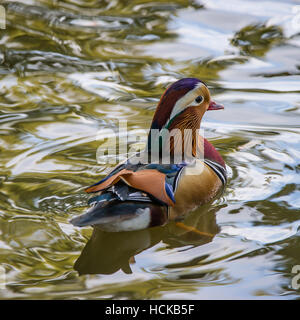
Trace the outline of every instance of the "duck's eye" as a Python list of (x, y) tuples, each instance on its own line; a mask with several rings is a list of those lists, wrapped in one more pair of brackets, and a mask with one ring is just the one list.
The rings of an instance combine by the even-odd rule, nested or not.
[(195, 99), (196, 103), (200, 104), (198, 103), (201, 103), (203, 101), (203, 97), (202, 96), (199, 96)]

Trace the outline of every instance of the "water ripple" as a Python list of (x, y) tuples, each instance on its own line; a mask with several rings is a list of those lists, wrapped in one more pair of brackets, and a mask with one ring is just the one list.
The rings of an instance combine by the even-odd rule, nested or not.
[[(299, 199), (300, 145), (299, 106), (299, 5), (294, 1), (275, 1), (230, 0), (226, 2), (216, 0), (157, 2), (126, 1), (60, 1), (36, 0), (28, 2), (12, 1), (5, 3), (7, 18), (6, 29), (0, 32), (0, 265), (5, 268), (7, 287), (0, 291), (0, 298), (35, 299), (175, 299), (241, 298), (254, 299), (297, 299), (300, 293), (291, 287), (291, 266), (299, 264)], [(204, 133), (224, 157), (229, 173), (227, 188), (219, 199), (188, 214), (184, 221), (190, 231), (172, 222), (162, 227), (133, 232), (111, 234), (89, 228), (77, 229), (68, 220), (86, 209), (86, 196), (82, 190), (108, 173), (113, 165), (96, 162), (97, 148), (117, 129), (119, 120), (126, 120), (128, 129), (128, 150), (120, 155), (120, 159), (126, 158), (134, 146), (142, 146), (144, 141), (135, 141), (138, 134), (145, 140), (155, 107), (165, 88), (174, 81), (183, 77), (197, 77), (207, 82), (214, 99), (225, 104), (224, 112), (206, 113), (203, 122)], [(100, 160), (109, 159), (105, 154)]]

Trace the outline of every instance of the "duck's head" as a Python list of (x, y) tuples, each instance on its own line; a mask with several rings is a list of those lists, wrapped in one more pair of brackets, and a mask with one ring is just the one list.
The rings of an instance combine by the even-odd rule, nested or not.
[[(216, 110), (223, 109), (223, 106), (211, 100), (210, 92), (206, 84), (202, 81), (196, 78), (184, 78), (177, 81), (168, 87), (162, 96), (159, 102), (152, 122), (151, 129), (156, 129), (160, 130), (164, 128), (170, 129), (171, 125), (174, 129), (175, 120), (179, 118), (179, 114), (181, 119), (180, 123), (183, 123), (182, 118), (187, 125), (193, 123), (191, 126), (199, 128), (202, 117), (207, 110)], [(193, 118), (191, 123), (188, 118)], [(179, 129), (185, 129), (184, 127)]]

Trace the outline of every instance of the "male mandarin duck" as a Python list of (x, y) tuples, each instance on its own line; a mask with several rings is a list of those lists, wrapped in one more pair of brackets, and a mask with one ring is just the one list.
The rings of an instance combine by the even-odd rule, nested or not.
[(211, 100), (209, 89), (204, 82), (194, 78), (184, 78), (170, 85), (160, 99), (153, 118), (145, 150), (137, 154), (118, 165), (102, 180), (89, 187), (85, 191), (94, 195), (88, 200), (91, 208), (84, 214), (72, 219), (71, 223), (76, 226), (95, 226), (105, 231), (113, 232), (139, 230), (155, 226), (163, 225), (170, 220), (175, 220), (181, 217), (186, 213), (213, 199), (224, 188), (227, 179), (225, 162), (212, 144), (199, 134), (200, 124), (204, 113), (208, 110), (217, 110), (225, 108)]

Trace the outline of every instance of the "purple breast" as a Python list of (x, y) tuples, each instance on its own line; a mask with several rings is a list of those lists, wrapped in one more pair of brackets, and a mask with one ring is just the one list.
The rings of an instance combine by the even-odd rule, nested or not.
[(218, 163), (225, 168), (226, 168), (225, 163), (223, 159), (219, 153), (210, 142), (208, 142), (204, 137), (204, 158)]

